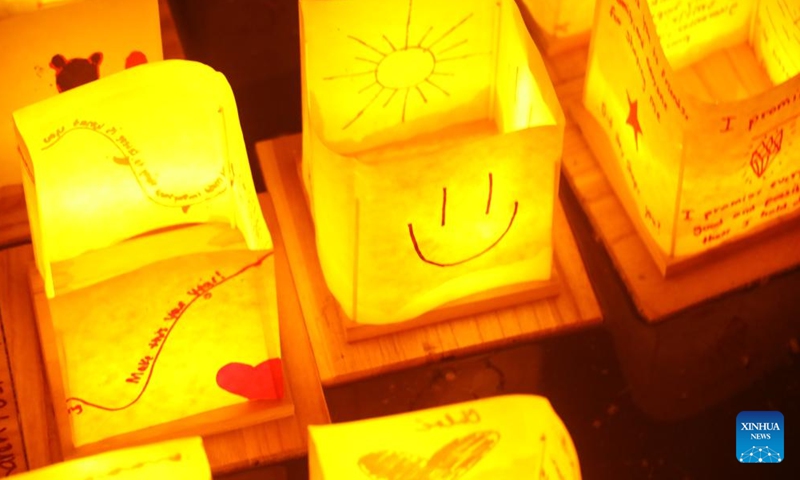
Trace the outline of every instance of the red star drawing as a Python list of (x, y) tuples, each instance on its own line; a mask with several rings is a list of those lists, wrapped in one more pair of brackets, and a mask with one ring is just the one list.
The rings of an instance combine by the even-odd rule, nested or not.
[(628, 92), (626, 90), (626, 94), (628, 98), (629, 108), (629, 114), (626, 123), (632, 127), (635, 139), (637, 152), (638, 150), (638, 136), (643, 133), (639, 122), (638, 113), (638, 100), (632, 101)]

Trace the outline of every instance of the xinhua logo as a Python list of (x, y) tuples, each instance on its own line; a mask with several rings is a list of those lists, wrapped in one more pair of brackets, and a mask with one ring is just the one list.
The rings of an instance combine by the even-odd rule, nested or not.
[(743, 411), (738, 414), (736, 421), (736, 450), (737, 460), (742, 463), (781, 463), (784, 459), (784, 418), (781, 412), (775, 411)]

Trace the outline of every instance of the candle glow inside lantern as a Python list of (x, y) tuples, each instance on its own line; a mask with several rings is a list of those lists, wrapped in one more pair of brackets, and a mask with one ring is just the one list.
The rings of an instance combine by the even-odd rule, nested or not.
[(3, 72), (0, 91), (0, 187), (22, 184), (22, 173), (18, 160), (17, 147), (11, 115), (15, 110), (83, 84), (144, 63), (158, 61), (163, 59), (158, 0), (0, 0), (0, 63)]
[(183, 479), (190, 480), (212, 480), (212, 474), (201, 437), (192, 437), (107, 452), (89, 457), (59, 463), (25, 473), (14, 475), (18, 480), (80, 480), (112, 478), (118, 480)]
[(563, 135), (564, 120), (540, 56), (529, 37), (514, 1), (473, 0), (447, 3), (427, 0), (371, 2), (360, 0), (300, 0), (303, 77), (303, 153), (301, 173), (315, 228), (317, 250), (326, 283), (350, 320), (362, 324), (388, 324), (412, 319), (451, 302), (503, 288), (525, 288), (551, 280), (553, 250), (552, 223)]
[(195, 62), (165, 61), (142, 66), (91, 83), (17, 111), (13, 114), (23, 158), (24, 184), (37, 270), (33, 283), (37, 319), (65, 455), (117, 446), (170, 433), (172, 428), (202, 430), (225, 429), (226, 419), (263, 421), (280, 409), (281, 415), (291, 414), (291, 404), (284, 398), (271, 237), (262, 216), (250, 172), (233, 94), (223, 75)]
[(332, 425), (309, 427), (309, 472), (311, 480), (376, 478), (387, 479), (468, 479), (557, 478), (567, 480), (579, 480), (581, 476), (577, 453), (567, 430), (546, 398), (527, 395), (508, 395), (386, 417)]
[(701, 10), (693, 10), (690, 3), (674, 1), (599, 0), (583, 102), (592, 119), (582, 125), (587, 136), (605, 139), (595, 150), (606, 174), (663, 274), (669, 274), (735, 243), (796, 217), (800, 206), (800, 153), (797, 123), (800, 112), (800, 36), (796, 19), (800, 16), (799, 4), (784, 0), (721, 0)]

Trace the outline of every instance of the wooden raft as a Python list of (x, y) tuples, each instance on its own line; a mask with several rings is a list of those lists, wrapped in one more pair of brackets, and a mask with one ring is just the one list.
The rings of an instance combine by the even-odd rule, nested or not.
[[(258, 196), (274, 238), (278, 302), (284, 370), (293, 398), (295, 415), (269, 422), (203, 437), (204, 443), (213, 471), (219, 474), (302, 456), (307, 452), (307, 426), (331, 422), (328, 413), (307, 334), (281, 239), (276, 233), (272, 202), (266, 194)], [(14, 430), (9, 428), (12, 451), (16, 453), (18, 470), (39, 468), (63, 459), (50, 392), (46, 380), (30, 291), (26, 280), (33, 261), (32, 247), (28, 245), (0, 250), (0, 313), (7, 355), (0, 356), (0, 381), (7, 396), (11, 397), (2, 363), (6, 357), (13, 376), (13, 390), (18, 416), (12, 416), (13, 410), (0, 410), (0, 421), (15, 420), (22, 438), (13, 436)]]
[(351, 343), (347, 341), (340, 308), (325, 284), (316, 251), (313, 225), (299, 178), (297, 161), (300, 157), (301, 135), (295, 135), (257, 143), (257, 150), (265, 180), (274, 202), (281, 234), (286, 244), (286, 250), (323, 385), (334, 385), (421, 364), (443, 358), (511, 344), (527, 339), (571, 331), (600, 323), (601, 313), (581, 260), (572, 234), (559, 203), (555, 217), (555, 257), (562, 288), (558, 296), (534, 302)]
[[(596, 150), (602, 150), (601, 140), (591, 134), (591, 128), (585, 120), (587, 115), (582, 106), (582, 98), (586, 63), (575, 60), (588, 53), (583, 49), (547, 59), (548, 68), (565, 80), (555, 85), (556, 91), (567, 115), (563, 161), (565, 177), (609, 252), (639, 311), (647, 322), (662, 321), (681, 311), (732, 291), (747, 287), (800, 264), (800, 228), (795, 224), (787, 228), (783, 226), (735, 243), (728, 248), (711, 252), (708, 256), (667, 278), (662, 275), (647, 245), (637, 231), (635, 223), (628, 214), (596, 157)], [(692, 87), (703, 100), (730, 101), (740, 99), (768, 88), (764, 74), (747, 66), (757, 66), (749, 48), (740, 46), (718, 52), (677, 73), (679, 78)], [(590, 148), (587, 138), (599, 144)]]

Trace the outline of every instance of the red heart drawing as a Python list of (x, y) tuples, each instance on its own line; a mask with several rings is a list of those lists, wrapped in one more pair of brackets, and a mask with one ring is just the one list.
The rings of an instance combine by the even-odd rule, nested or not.
[(250, 400), (275, 400), (283, 397), (283, 379), (281, 361), (278, 357), (261, 363), (254, 367), (250, 365), (241, 363), (229, 363), (218, 370), (216, 377), (216, 381), (219, 387), (229, 392), (246, 398)]

